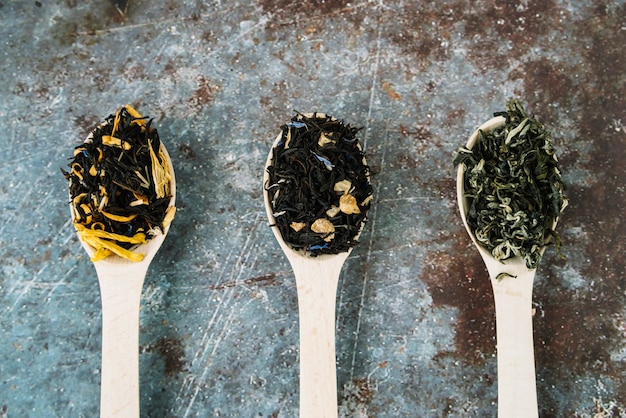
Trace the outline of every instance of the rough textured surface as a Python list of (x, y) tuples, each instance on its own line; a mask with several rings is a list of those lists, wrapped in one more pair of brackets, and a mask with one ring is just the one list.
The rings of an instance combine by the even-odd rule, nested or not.
[(0, 417), (94, 417), (99, 413), (100, 301), (95, 272), (68, 222), (67, 185), (59, 169), (95, 124), (127, 101), (154, 120), (177, 169), (179, 213), (146, 279), (141, 316), (140, 353), (142, 417), (295, 417), (298, 409), (298, 317), (293, 276), (266, 223), (261, 194), (263, 164), (279, 126), (297, 111), (324, 111), (359, 127), (374, 177), (375, 199), (364, 235), (345, 267), (338, 292), (337, 352), (340, 411), (346, 417), (495, 416), (497, 391), (494, 314), (486, 270), (464, 231), (456, 209), (452, 157), (471, 131), (516, 96), (551, 129), (559, 153), (570, 204), (560, 222), (566, 261), (547, 251), (535, 283), (535, 341), (541, 417), (626, 416), (626, 227), (623, 204), (626, 169), (626, 6), (623, 1), (362, 1), (132, 1), (123, 20), (110, 2), (55, 1), (0, 1), (0, 260)]

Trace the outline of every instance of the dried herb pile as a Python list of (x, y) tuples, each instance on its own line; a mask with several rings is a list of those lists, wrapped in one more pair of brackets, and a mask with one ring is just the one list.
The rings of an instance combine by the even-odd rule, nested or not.
[(275, 221), (283, 239), (294, 249), (306, 251), (309, 255), (334, 254), (347, 251), (357, 243), (356, 238), (366, 218), (372, 197), (372, 187), (369, 180), (369, 170), (356, 135), (359, 130), (330, 116), (316, 113), (309, 117), (299, 113), (287, 124), (282, 126), (282, 137), (272, 151), (272, 163), (268, 168), (269, 181), (266, 186)]
[(168, 207), (171, 197), (171, 176), (157, 130), (151, 126), (152, 120), (141, 116), (134, 108), (126, 105), (110, 116), (90, 134), (84, 143), (75, 148), (69, 171), (61, 170), (69, 181), (70, 203), (74, 225), (83, 241), (96, 249), (91, 261), (98, 261), (112, 254), (134, 261), (141, 261), (145, 255), (132, 252), (133, 248), (162, 233), (174, 217), (175, 207)]
[(550, 133), (533, 117), (528, 117), (518, 100), (511, 100), (506, 107), (506, 111), (493, 114), (507, 118), (505, 125), (487, 132), (479, 131), (478, 141), (471, 150), (461, 147), (454, 161), (454, 165), (465, 164), (465, 194), (469, 202), (467, 221), (478, 242), (488, 249), (496, 259), (503, 260), (513, 257), (522, 257), (529, 269), (537, 268), (541, 258), (542, 250), (551, 236), (555, 241), (560, 255), (560, 240), (553, 228), (553, 223), (568, 203), (563, 194), (563, 184), (554, 148), (550, 140)]

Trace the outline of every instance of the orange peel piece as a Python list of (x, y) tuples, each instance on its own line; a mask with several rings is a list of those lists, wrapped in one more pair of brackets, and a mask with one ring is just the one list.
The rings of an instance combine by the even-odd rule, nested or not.
[(332, 222), (327, 219), (323, 218), (317, 218), (311, 226), (311, 230), (316, 233), (322, 234), (324, 241), (329, 242), (334, 239), (335, 232), (335, 228)]
[(352, 214), (358, 214), (361, 212), (359, 208), (355, 197), (349, 194), (345, 194), (340, 197), (339, 202), (339, 207), (342, 212), (349, 215)]
[(291, 228), (296, 232), (298, 232), (303, 229), (306, 225), (306, 223), (302, 222), (292, 222), (290, 225)]

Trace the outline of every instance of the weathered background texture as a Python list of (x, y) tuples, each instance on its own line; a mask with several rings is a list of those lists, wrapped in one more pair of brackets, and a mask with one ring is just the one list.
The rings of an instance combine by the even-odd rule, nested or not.
[(361, 136), (373, 174), (375, 198), (366, 230), (343, 270), (337, 298), (337, 364), (341, 416), (350, 417), (495, 417), (497, 395), (494, 312), (486, 270), (464, 231), (456, 208), (453, 156), (472, 131), (515, 96), (550, 129), (561, 160), (570, 204), (560, 222), (566, 260), (547, 250), (535, 283), (535, 341), (539, 403), (542, 417), (626, 416), (626, 228), (624, 203), (626, 156), (626, 8), (624, 1), (593, 0), (441, 1), (376, 0), (132, 1), (123, 19), (108, 1), (0, 1), (0, 417), (95, 417), (99, 411), (100, 353), (100, 297), (94, 268), (75, 237), (69, 218), (66, 182), (59, 169), (95, 124), (127, 102), (152, 118), (173, 160), (178, 180), (178, 216), (146, 279), (142, 301), (140, 347), (142, 417), (296, 417), (298, 409), (298, 318), (293, 275), (268, 227), (263, 208), (261, 179), (266, 155), (278, 129), (296, 111), (324, 111), (362, 128)]

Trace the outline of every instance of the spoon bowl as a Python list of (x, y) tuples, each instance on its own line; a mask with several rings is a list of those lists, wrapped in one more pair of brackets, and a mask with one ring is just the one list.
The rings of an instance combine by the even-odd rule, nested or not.
[[(143, 260), (137, 262), (128, 260), (116, 255), (111, 255), (93, 263), (97, 273), (101, 296), (102, 310), (102, 358), (100, 411), (100, 417), (139, 418), (140, 403), (139, 380), (139, 311), (143, 283), (150, 264), (163, 242), (169, 230), (169, 223), (163, 227), (163, 232), (135, 248), (132, 252), (144, 254)], [(162, 142), (161, 151), (165, 157), (167, 167), (171, 178), (170, 182), (171, 198), (167, 209), (175, 208), (176, 184), (172, 162)], [(80, 243), (91, 258), (95, 254), (95, 249), (81, 239), (79, 234)]]
[[(498, 381), (498, 418), (530, 418), (538, 416), (534, 354), (532, 314), (532, 290), (536, 269), (528, 269), (522, 257), (515, 257), (500, 261), (496, 259), (483, 245), (479, 243), (467, 221), (467, 214), (469, 206), (464, 187), (465, 165), (460, 163), (457, 172), (457, 200), (464, 226), (486, 265), (493, 289), (496, 315), (496, 322)], [(479, 137), (479, 130), (486, 132), (503, 126), (507, 120), (499, 115), (489, 120), (479, 127), (469, 138), (465, 148), (472, 149)], [(556, 228), (557, 220), (555, 220), (552, 227)]]
[[(300, 418), (334, 418), (338, 417), (335, 345), (335, 318), (337, 286), (342, 267), (352, 249), (336, 254), (322, 254), (312, 258), (303, 251), (293, 249), (283, 238), (276, 224), (268, 191), (265, 185), (269, 184), (269, 174), (267, 168), (273, 164), (273, 150), (279, 142), (283, 133), (279, 133), (270, 150), (265, 167), (263, 182), (263, 192), (266, 212), (271, 229), (274, 235), (291, 266), (295, 276), (298, 299), (300, 348), (300, 375), (299, 379), (300, 391)], [(317, 113), (321, 118), (324, 114)], [(311, 117), (312, 113), (304, 116)], [(364, 225), (361, 225), (360, 234)]]

